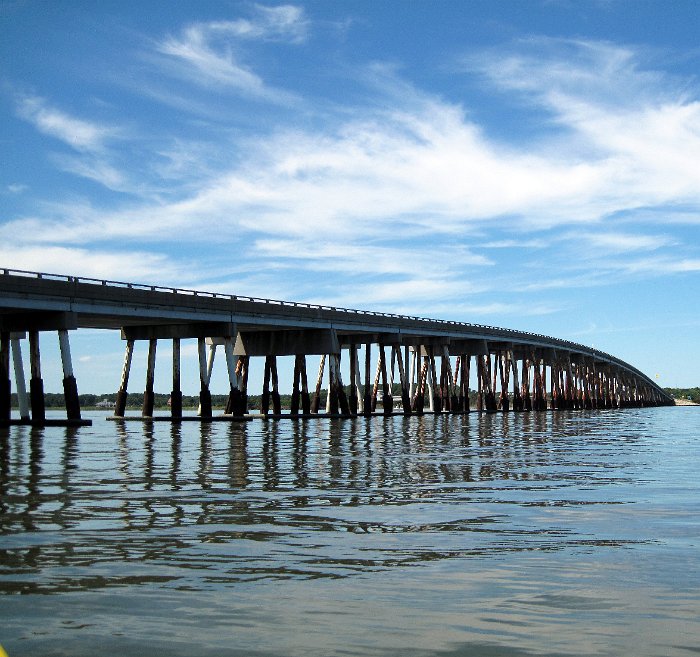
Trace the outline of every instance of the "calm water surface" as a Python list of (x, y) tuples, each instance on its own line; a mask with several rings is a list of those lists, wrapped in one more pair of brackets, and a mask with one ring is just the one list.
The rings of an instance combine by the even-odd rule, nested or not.
[(614, 411), (447, 417), (252, 422), (229, 425), (113, 423), (94, 413), (92, 428), (0, 429), (0, 641), (11, 657), (45, 655), (455, 656), (460, 655), (690, 655), (700, 653), (700, 407)]

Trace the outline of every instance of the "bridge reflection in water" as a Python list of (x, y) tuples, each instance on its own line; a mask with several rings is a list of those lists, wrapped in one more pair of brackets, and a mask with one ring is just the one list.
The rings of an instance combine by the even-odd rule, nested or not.
[[(43, 332), (58, 332), (64, 379), (67, 424), (83, 424), (69, 342), (69, 331), (81, 327), (120, 330), (126, 346), (114, 417), (124, 417), (135, 342), (148, 342), (148, 353), (141, 418), (154, 417), (154, 382), (158, 340), (172, 342), (171, 421), (183, 421), (180, 353), (182, 340), (197, 340), (200, 419), (240, 420), (250, 413), (248, 383), (254, 359), (263, 368), (260, 414), (272, 418), (318, 416), (325, 397), (325, 414), (351, 417), (376, 413), (381, 398), (381, 414), (392, 415), (397, 405), (403, 415), (431, 413), (469, 413), (470, 385), (475, 385), (476, 410), (490, 412), (639, 407), (673, 404), (672, 398), (642, 372), (612, 355), (575, 343), (547, 336), (482, 325), (178, 289), (0, 269), (0, 422), (11, 423), (10, 352), (14, 366), (21, 422), (42, 425), (52, 422), (46, 418), (38, 336)], [(210, 385), (217, 347), (223, 349), (229, 387), (225, 414), (214, 418)], [(282, 414), (278, 358), (294, 358), (290, 412)], [(28, 396), (21, 357), (21, 341), (28, 337), (31, 375)], [(308, 380), (307, 357), (321, 357), (316, 380)]]
[[(553, 470), (573, 485), (588, 479), (587, 467), (555, 452), (559, 435), (568, 443), (576, 431), (576, 414), (557, 412), (549, 414), (492, 415), (481, 418), (462, 416), (393, 417), (320, 422), (208, 424), (114, 423), (115, 430), (98, 434), (87, 428), (18, 428), (0, 433), (0, 535), (4, 536), (1, 565), (15, 575), (2, 583), (6, 591), (46, 593), (146, 583), (188, 582), (190, 568), (198, 586), (261, 577), (342, 577), (356, 572), (488, 552), (571, 547), (572, 541), (562, 540), (560, 528), (525, 524), (501, 528), (500, 505), (511, 493), (517, 497), (517, 505), (540, 504)], [(398, 552), (394, 548), (370, 550), (341, 538), (345, 533), (405, 534)], [(425, 537), (435, 532), (444, 532), (439, 545), (426, 554)], [(605, 481), (605, 468), (595, 464), (597, 482)], [(468, 514), (449, 501), (470, 501)], [(53, 540), (33, 541), (47, 531)], [(458, 537), (470, 534), (468, 546)]]

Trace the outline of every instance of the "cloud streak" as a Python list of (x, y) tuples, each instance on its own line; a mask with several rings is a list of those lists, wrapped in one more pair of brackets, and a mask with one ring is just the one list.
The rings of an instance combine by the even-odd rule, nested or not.
[(44, 98), (36, 96), (23, 96), (17, 100), (17, 111), (20, 117), (33, 124), (40, 132), (55, 138), (79, 152), (92, 152), (101, 150), (106, 140), (114, 134), (113, 129), (101, 125), (97, 123), (73, 117), (66, 113), (49, 105)]
[(286, 104), (295, 103), (297, 99), (295, 94), (271, 87), (265, 83), (262, 77), (242, 62), (240, 42), (258, 41), (275, 41), (299, 44), (305, 41), (308, 25), (301, 8), (288, 5), (274, 7), (254, 6), (254, 16), (250, 19), (196, 23), (185, 28), (179, 36), (168, 37), (157, 44), (156, 51), (180, 66), (166, 68), (174, 74), (185, 76), (196, 84), (215, 89), (231, 89), (247, 97), (274, 103)]

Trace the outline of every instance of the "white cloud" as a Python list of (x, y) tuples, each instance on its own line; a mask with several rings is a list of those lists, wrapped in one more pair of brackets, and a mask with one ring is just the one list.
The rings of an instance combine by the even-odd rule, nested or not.
[(628, 253), (632, 251), (652, 251), (674, 244), (675, 240), (667, 236), (661, 235), (633, 234), (614, 232), (599, 232), (594, 233), (570, 235), (571, 239), (586, 242), (597, 252), (604, 251), (607, 257), (610, 253)]
[(253, 18), (228, 21), (211, 22), (207, 24), (209, 30), (214, 33), (229, 34), (238, 38), (251, 39), (267, 39), (288, 41), (294, 43), (301, 43), (306, 39), (309, 25), (302, 8), (290, 5), (285, 5), (270, 7), (255, 4)]
[(6, 186), (5, 191), (8, 194), (14, 195), (18, 195), (23, 193), (29, 189), (29, 185), (18, 183), (13, 183)]
[(91, 250), (53, 246), (27, 246), (3, 244), (0, 248), (0, 260), (6, 268), (121, 281), (125, 279), (129, 282), (144, 282), (156, 284), (162, 284), (164, 280), (177, 281), (180, 268), (161, 254), (138, 251), (124, 252)]
[(263, 78), (242, 62), (242, 55), (236, 52), (239, 42), (247, 40), (280, 40), (298, 44), (305, 40), (308, 25), (301, 8), (287, 5), (275, 7), (256, 6), (254, 18), (229, 21), (216, 21), (205, 23), (196, 23), (186, 28), (179, 37), (169, 37), (157, 45), (157, 51), (185, 66), (176, 72), (186, 75), (197, 84), (219, 88), (230, 88), (248, 97), (275, 103), (287, 104), (296, 102), (296, 97), (288, 92), (268, 86)]
[(31, 123), (41, 132), (51, 136), (61, 141), (80, 152), (101, 150), (105, 140), (114, 134), (113, 129), (86, 120), (75, 118), (60, 110), (49, 106), (44, 99), (36, 96), (25, 96), (18, 99), (17, 110), (20, 117)]

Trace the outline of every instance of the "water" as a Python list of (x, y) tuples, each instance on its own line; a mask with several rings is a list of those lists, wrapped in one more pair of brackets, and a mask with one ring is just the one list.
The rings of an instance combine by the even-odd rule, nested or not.
[(698, 494), (700, 408), (660, 408), (638, 410), (452, 417), (392, 418), (229, 424), (110, 423), (96, 412), (92, 428), (0, 429), (0, 642), (10, 655), (195, 655), (308, 656), (686, 655), (700, 653), (700, 498)]

